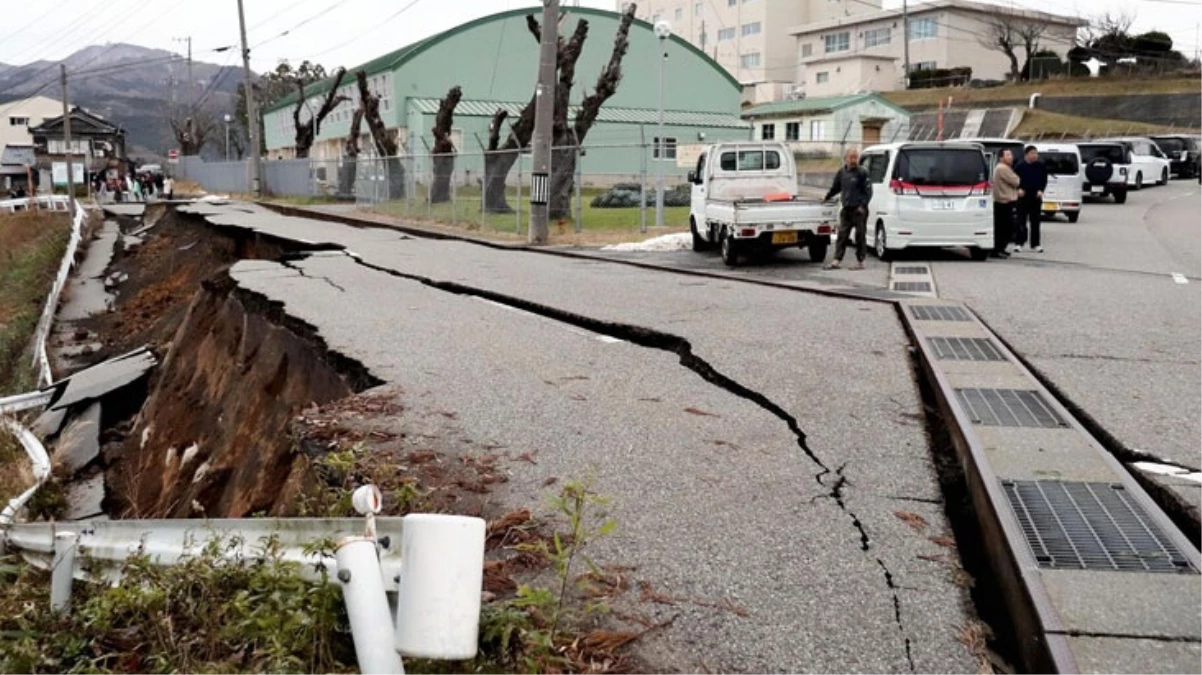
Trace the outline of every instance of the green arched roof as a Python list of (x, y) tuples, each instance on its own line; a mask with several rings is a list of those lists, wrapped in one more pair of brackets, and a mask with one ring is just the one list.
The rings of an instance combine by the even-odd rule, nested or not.
[[(396, 70), (408, 61), (432, 47), (459, 34), (486, 23), (534, 13), (540, 11), (536, 6), (509, 10), (481, 17), (407, 45), (355, 67), (347, 69), (349, 81), (353, 81), (354, 73), (362, 69), (368, 76), (383, 72)], [(674, 34), (669, 38), (678, 45), (700, 58), (723, 76), (733, 87), (740, 88), (740, 84), (727, 70), (691, 43)], [(567, 15), (600, 16), (617, 19), (621, 14), (612, 11), (583, 7), (562, 8)], [(293, 92), (263, 108), (264, 114), (295, 104), (298, 98), (298, 92)], [(334, 78), (330, 77), (306, 87), (306, 94), (313, 95), (325, 93), (332, 86)], [(636, 18), (632, 24), (652, 31), (653, 27), (649, 22)]]

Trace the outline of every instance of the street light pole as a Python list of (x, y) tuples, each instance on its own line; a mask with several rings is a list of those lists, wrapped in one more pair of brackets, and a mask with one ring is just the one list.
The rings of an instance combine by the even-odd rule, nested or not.
[(226, 113), (223, 118), (225, 126), (225, 160), (230, 162), (230, 125), (232, 121), (232, 118), (230, 114)]
[(666, 146), (664, 134), (664, 74), (667, 57), (666, 45), (671, 33), (671, 28), (669, 22), (661, 20), (654, 25), (654, 32), (659, 41), (660, 52), (659, 85), (659, 97), (656, 150), (654, 154), (657, 159), (656, 226), (661, 229), (664, 225), (664, 194), (665, 190), (664, 165), (666, 158)]

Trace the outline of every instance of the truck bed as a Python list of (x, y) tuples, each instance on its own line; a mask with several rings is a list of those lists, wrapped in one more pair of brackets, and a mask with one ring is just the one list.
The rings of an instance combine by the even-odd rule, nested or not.
[(751, 226), (773, 224), (779, 229), (809, 229), (813, 226), (825, 222), (832, 222), (836, 217), (835, 207), (823, 204), (818, 200), (801, 197), (796, 197), (786, 201), (767, 201), (763, 199), (717, 200), (706, 201), (705, 212), (707, 221), (738, 226)]

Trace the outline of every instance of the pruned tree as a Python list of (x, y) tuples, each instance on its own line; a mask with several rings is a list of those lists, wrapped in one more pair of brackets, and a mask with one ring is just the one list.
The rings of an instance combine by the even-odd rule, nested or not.
[(293, 117), (295, 129), (295, 146), (297, 158), (305, 158), (309, 157), (310, 150), (316, 138), (320, 133), (321, 124), (337, 105), (351, 99), (338, 93), (339, 88), (346, 73), (345, 69), (339, 67), (334, 75), (334, 81), (325, 96), (319, 109), (315, 112), (309, 110), (310, 114), (305, 121), (301, 122), (301, 112), (308, 104), (305, 92), (305, 84), (302, 80), (297, 82), (298, 92), (298, 99), (293, 110)]
[(1024, 62), (1022, 70), (1023, 80), (1029, 79), (1032, 58), (1040, 49), (1040, 42), (1050, 26), (1046, 22), (1033, 20), (1018, 23), (1015, 30), (1016, 35), (1024, 53)]
[(360, 151), (359, 140), (364, 113), (363, 107), (361, 106), (354, 111), (348, 136), (344, 144), (343, 161), (339, 171), (339, 194), (345, 196), (353, 194), (353, 189), (357, 174), (357, 158)]
[[(295, 68), (286, 60), (279, 63), (274, 70), (254, 77), (253, 88), (256, 99), (261, 106), (269, 105), (296, 91), (298, 84), (309, 85), (325, 79), (327, 75), (325, 68), (320, 64), (315, 64), (307, 60), (303, 61)], [(237, 90), (234, 114), (239, 133), (248, 140), (250, 128), (247, 118), (247, 111), (245, 86), (239, 86)], [(259, 136), (262, 151), (266, 151), (266, 137), (261, 114), (259, 124)]]
[(1017, 53), (1018, 37), (1015, 23), (1010, 16), (1000, 15), (995, 15), (987, 22), (983, 33), (979, 39), (980, 44), (986, 48), (1000, 50), (1010, 62), (1009, 77), (1012, 81), (1018, 81), (1021, 76), (1021, 66)]
[(435, 140), (432, 152), (433, 177), (429, 201), (433, 203), (442, 203), (450, 201), (450, 184), (454, 169), (455, 155), (458, 149), (454, 145), (451, 137), (454, 110), (462, 98), (461, 88), (457, 85), (452, 87), (441, 101), (436, 115), (432, 133)]
[(208, 141), (211, 134), (218, 126), (217, 118), (209, 108), (202, 107), (194, 110), (188, 106), (183, 105), (170, 107), (166, 115), (176, 144), (183, 156), (199, 155)]
[(388, 199), (399, 199), (405, 197), (405, 172), (399, 153), (399, 145), (396, 132), (387, 129), (380, 115), (380, 97), (369, 89), (365, 70), (356, 71), (356, 77), (363, 115), (368, 125), (378, 157), (384, 159), (387, 175)]

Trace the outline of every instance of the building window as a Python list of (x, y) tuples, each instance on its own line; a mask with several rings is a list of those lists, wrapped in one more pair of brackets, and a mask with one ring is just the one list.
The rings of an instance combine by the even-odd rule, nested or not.
[(811, 120), (810, 125), (810, 140), (817, 141), (825, 140), (825, 120)]
[(678, 7), (674, 11), (674, 20), (678, 22), (683, 20), (683, 9)]
[(808, 43), (802, 44), (802, 54), (801, 54), (803, 58), (810, 57), (812, 54), (812, 44)]
[(786, 141), (798, 141), (799, 139), (800, 122), (788, 122), (786, 125)]
[(850, 49), (850, 32), (843, 32), (824, 36), (824, 44), (826, 53), (846, 51)]
[(700, 15), (703, 11), (703, 6), (702, 2), (696, 2), (694, 6), (694, 15)]
[[(677, 139), (673, 137), (664, 137), (663, 146), (664, 155), (663, 160), (674, 161), (677, 156)], [(653, 138), (653, 159), (660, 160), (660, 148), (659, 137)]]
[(864, 33), (865, 45), (866, 48), (875, 46), (888, 45), (891, 43), (891, 33), (890, 28), (886, 27), (873, 30), (869, 30)]
[(909, 20), (909, 36), (911, 40), (920, 40), (933, 38), (937, 36), (937, 21), (933, 18), (920, 18)]
[(29, 122), (29, 117), (10, 117), (9, 120), (10, 126), (28, 126)]
[(761, 140), (775, 140), (775, 124), (763, 124), (761, 127)]
[(762, 27), (761, 22), (752, 22), (754, 23), (743, 24), (741, 28), (741, 32), (744, 37), (753, 35), (757, 35), (761, 33)]
[(743, 68), (752, 68), (759, 67), (761, 63), (761, 54), (757, 51), (752, 53), (744, 54), (740, 56), (740, 66)]
[(823, 84), (829, 82), (829, 71), (817, 72), (815, 80), (817, 84)]
[(728, 28), (721, 28), (718, 32), (717, 36), (718, 41), (725, 41), (729, 40), (734, 39), (735, 35), (735, 27), (730, 27)]
[(733, 7), (737, 5), (738, 0), (727, 0), (727, 3), (728, 7)]
[(934, 70), (938, 67), (935, 61), (924, 61), (920, 62), (912, 63), (910, 67), (910, 72), (929, 70)]

